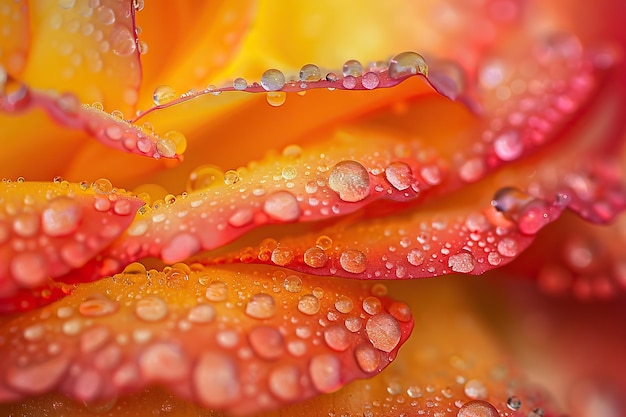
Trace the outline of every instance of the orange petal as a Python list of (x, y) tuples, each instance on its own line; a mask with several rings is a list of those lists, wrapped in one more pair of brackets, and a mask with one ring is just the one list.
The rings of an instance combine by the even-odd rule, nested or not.
[[(31, 183), (20, 180), (15, 182), (4, 181), (0, 186), (0, 259), (2, 259), (0, 271), (1, 297), (12, 297), (18, 289), (34, 289), (48, 283), (49, 278), (59, 278), (83, 266), (119, 235), (130, 223), (135, 212), (143, 202), (122, 192), (114, 191), (108, 180), (97, 180), (90, 191), (88, 184), (72, 184), (60, 180), (56, 183)], [(8, 307), (7, 300), (3, 300), (3, 311)]]
[(413, 326), (410, 310), (404, 303), (392, 301), (368, 285), (289, 274), (281, 270), (259, 267), (204, 269), (179, 264), (161, 271), (147, 271), (139, 264), (133, 264), (122, 274), (95, 283), (82, 285), (70, 296), (37, 312), (24, 315), (7, 324), (0, 346), (3, 358), (0, 394), (4, 402), (57, 390), (83, 402), (104, 401), (156, 384), (164, 386), (181, 397), (209, 407), (241, 413), (270, 409), (337, 390), (350, 381), (378, 373), (395, 359), (399, 347), (408, 338)]
[(130, 112), (137, 100), (137, 95), (141, 74), (138, 43), (135, 32), (133, 1), (100, 0), (96, 2), (76, 1), (34, 0), (29, 2), (29, 11), (30, 45), (25, 71), (19, 79), (37, 89), (51, 89), (58, 92), (72, 92), (78, 96), (80, 102), (85, 103), (101, 102), (108, 109)]

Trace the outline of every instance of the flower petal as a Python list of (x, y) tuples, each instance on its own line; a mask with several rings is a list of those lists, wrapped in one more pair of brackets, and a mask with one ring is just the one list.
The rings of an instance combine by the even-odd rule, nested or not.
[(14, 296), (19, 289), (36, 289), (48, 284), (50, 278), (57, 279), (83, 266), (116, 238), (130, 223), (135, 212), (143, 202), (113, 188), (107, 180), (96, 181), (90, 190), (88, 184), (72, 184), (60, 180), (56, 183), (32, 183), (20, 181), (14, 182), (4, 181), (0, 186), (0, 262), (0, 283), (3, 311), (13, 308), (24, 309), (33, 305), (14, 305), (5, 299)]
[(377, 374), (394, 359), (401, 344), (408, 338), (413, 326), (411, 314), (406, 304), (390, 300), (373, 287), (360, 284), (289, 274), (281, 270), (258, 267), (207, 269), (178, 265), (148, 272), (139, 264), (132, 264), (125, 272), (108, 279), (80, 286), (72, 295), (39, 311), (25, 315), (7, 324), (0, 347), (3, 359), (0, 395), (3, 401), (47, 393), (55, 389), (81, 401), (104, 401), (156, 384), (164, 386), (178, 395), (205, 406), (240, 413), (271, 409), (318, 395), (335, 391), (350, 381)]

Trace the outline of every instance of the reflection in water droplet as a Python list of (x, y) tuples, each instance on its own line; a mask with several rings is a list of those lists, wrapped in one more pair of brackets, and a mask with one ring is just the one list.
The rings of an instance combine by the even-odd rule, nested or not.
[(301, 81), (314, 82), (318, 81), (322, 78), (321, 72), (318, 66), (313, 64), (305, 64), (301, 69), (299, 73), (299, 77)]
[(170, 86), (165, 85), (163, 86), (156, 87), (153, 93), (153, 100), (156, 105), (160, 105), (165, 104), (174, 100), (177, 96), (176, 91)]
[(423, 57), (415, 52), (403, 52), (393, 57), (389, 62), (388, 71), (389, 76), (394, 79), (400, 79), (411, 75), (422, 74), (428, 77), (428, 67)]
[(279, 70), (275, 69), (267, 69), (263, 74), (260, 80), (261, 86), (267, 91), (277, 91), (281, 89), (285, 84), (285, 77), (283, 73)]

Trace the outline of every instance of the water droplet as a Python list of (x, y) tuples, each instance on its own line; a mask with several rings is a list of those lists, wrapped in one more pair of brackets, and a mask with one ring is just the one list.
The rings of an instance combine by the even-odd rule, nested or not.
[(318, 66), (313, 64), (305, 64), (301, 69), (299, 73), (299, 79), (302, 81), (311, 82), (315, 82), (320, 80), (322, 76), (320, 70)]
[(423, 57), (417, 53), (408, 51), (401, 53), (393, 57), (389, 62), (388, 71), (389, 76), (393, 79), (400, 79), (411, 75), (422, 74), (428, 77), (428, 67)]
[(406, 391), (408, 396), (411, 398), (420, 398), (423, 394), (423, 392), (421, 388), (417, 386), (409, 386)]
[(285, 290), (291, 293), (298, 293), (301, 291), (302, 287), (302, 280), (299, 276), (293, 275), (289, 275), (284, 279), (283, 286)]
[(268, 385), (271, 392), (279, 398), (290, 402), (298, 399), (301, 394), (301, 375), (299, 369), (293, 365), (284, 365), (272, 369), (268, 378)]
[(509, 257), (513, 257), (517, 256), (518, 252), (518, 247), (517, 242), (513, 239), (507, 237), (498, 242), (497, 247), (497, 252), (503, 256)]
[(254, 215), (253, 211), (248, 208), (243, 208), (236, 211), (229, 217), (228, 222), (231, 226), (236, 227), (242, 227), (252, 222)]
[(328, 256), (322, 248), (316, 247), (311, 247), (306, 250), (304, 254), (304, 260), (305, 264), (311, 267), (316, 268), (320, 268), (325, 266), (328, 260)]
[(190, 322), (197, 323), (208, 323), (212, 321), (215, 317), (216, 313), (215, 308), (211, 304), (205, 303), (201, 303), (191, 308), (188, 314), (187, 318)]
[(283, 337), (276, 327), (262, 326), (260, 327), (256, 327), (251, 330), (248, 335), (248, 340), (252, 349), (260, 358), (268, 360), (274, 360), (280, 358), (284, 353), (284, 349), (285, 349)]
[(353, 302), (351, 298), (344, 295), (341, 295), (335, 302), (335, 309), (341, 313), (346, 314), (350, 313), (353, 309)]
[(100, 178), (92, 183), (92, 187), (95, 193), (98, 194), (110, 194), (114, 188), (109, 180), (104, 178)]
[(342, 79), (342, 84), (344, 88), (349, 89), (353, 89), (355, 88), (357, 84), (357, 80), (355, 77), (351, 76), (347, 76)]
[(82, 208), (74, 200), (68, 197), (58, 197), (50, 202), (48, 206), (42, 213), (41, 218), (41, 222), (43, 230), (47, 235), (56, 237), (69, 235), (76, 231), (82, 218)]
[(494, 140), (493, 145), (494, 151), (499, 158), (504, 161), (511, 161), (519, 158), (523, 151), (524, 145), (517, 131), (509, 130), (498, 135)]
[(275, 69), (267, 69), (263, 74), (260, 80), (261, 86), (267, 91), (276, 91), (281, 90), (285, 83), (285, 77), (283, 73), (279, 70)]
[(193, 170), (190, 174), (187, 183), (187, 190), (192, 191), (209, 188), (224, 183), (224, 173), (218, 168), (212, 165), (203, 165)]
[(320, 302), (318, 298), (311, 294), (307, 294), (299, 298), (297, 309), (302, 313), (308, 315), (313, 315), (319, 312), (320, 306)]
[(386, 178), (395, 189), (402, 191), (408, 189), (411, 185), (413, 181), (413, 177), (412, 172), (410, 166), (403, 162), (393, 162), (385, 168), (385, 174)]
[(185, 136), (181, 132), (177, 131), (168, 131), (163, 135), (164, 139), (173, 142), (175, 146), (175, 153), (180, 155), (184, 153), (187, 147), (187, 140)]
[(356, 317), (348, 317), (344, 322), (344, 324), (348, 330), (354, 333), (359, 331), (360, 330), (362, 326), (362, 322), (360, 318)]
[(469, 253), (461, 253), (450, 256), (448, 260), (448, 265), (453, 271), (461, 273), (468, 273), (474, 270), (475, 266), (475, 261), (473, 256)]
[(349, 334), (345, 327), (338, 325), (331, 325), (325, 329), (324, 334), (324, 339), (327, 345), (332, 349), (338, 351), (345, 351), (349, 347), (350, 343)]
[(342, 364), (338, 357), (332, 354), (315, 355), (309, 362), (309, 373), (311, 381), (317, 390), (323, 393), (330, 393), (336, 391), (341, 385), (341, 372)]
[(245, 90), (247, 87), (247, 83), (245, 79), (241, 78), (236, 78), (233, 82), (233, 88), (236, 90)]
[(331, 238), (325, 235), (320, 235), (316, 240), (316, 246), (320, 248), (325, 251), (330, 249), (332, 246), (333, 242)]
[(366, 255), (362, 252), (358, 250), (354, 249), (350, 249), (343, 252), (340, 257), (340, 264), (343, 269), (348, 272), (352, 273), (357, 274), (361, 273), (365, 271), (367, 267), (367, 260)]
[(515, 411), (521, 408), (522, 404), (522, 401), (516, 396), (512, 396), (507, 399), (507, 406), (510, 410)]
[(22, 252), (13, 257), (10, 264), (10, 270), (14, 280), (22, 286), (33, 288), (43, 284), (47, 277), (47, 271), (46, 262), (44, 258), (41, 254), (33, 252)]
[(286, 247), (282, 246), (278, 246), (277, 248), (272, 251), (271, 257), (271, 261), (275, 264), (280, 266), (284, 266), (288, 264), (293, 261), (294, 257), (293, 251)]
[(359, 366), (364, 372), (371, 373), (377, 371), (379, 367), (380, 361), (380, 353), (376, 349), (369, 345), (364, 344), (358, 346), (355, 350), (355, 357)]
[(240, 179), (239, 174), (234, 170), (229, 170), (224, 173), (224, 183), (227, 185), (233, 185), (239, 181)]
[(355, 60), (347, 60), (343, 65), (342, 72), (344, 77), (350, 76), (354, 77), (358, 77), (362, 75), (363, 71), (363, 66), (359, 61)]
[(520, 211), (517, 220), (518, 227), (520, 232), (526, 235), (534, 235), (545, 226), (550, 223), (550, 216), (549, 216), (547, 203), (541, 200), (534, 200), (523, 207)]
[(112, 52), (116, 55), (123, 56), (127, 56), (135, 52), (137, 47), (136, 43), (135, 38), (131, 33), (129, 29), (124, 26), (118, 25), (114, 27), (109, 36), (109, 40), (111, 47)]
[(382, 305), (379, 299), (375, 297), (368, 297), (363, 300), (362, 305), (364, 311), (370, 315), (374, 315), (378, 313), (382, 310)]
[(83, 316), (90, 317), (100, 317), (112, 314), (116, 312), (119, 307), (119, 303), (115, 301), (110, 299), (104, 295), (99, 294), (90, 297), (79, 304), (79, 311)]
[(162, 298), (154, 296), (151, 296), (140, 299), (137, 303), (135, 309), (135, 314), (141, 319), (145, 321), (157, 321), (161, 320), (166, 317), (168, 312), (168, 308), (166, 302)]
[(228, 288), (225, 282), (219, 281), (212, 281), (207, 287), (205, 296), (208, 300), (216, 302), (226, 301), (228, 294)]
[(300, 208), (296, 198), (292, 193), (285, 191), (278, 191), (268, 196), (263, 205), (263, 209), (266, 214), (273, 219), (283, 222), (289, 222), (297, 220), (300, 216)]
[(177, 98), (176, 90), (170, 86), (164, 85), (156, 88), (153, 93), (153, 102), (157, 105), (162, 105), (170, 102)]
[(276, 304), (275, 300), (271, 295), (263, 293), (259, 293), (252, 296), (248, 301), (246, 308), (246, 313), (251, 317), (259, 319), (267, 319), (273, 317), (276, 313)]
[[(207, 351), (201, 355), (193, 371), (192, 378), (195, 392), (200, 403), (208, 408), (223, 408), (241, 398), (241, 388), (239, 378), (239, 372), (236, 365), (229, 355), (217, 352)], [(219, 374), (219, 378), (215, 377)]]
[(274, 107), (279, 107), (283, 105), (286, 101), (287, 95), (287, 93), (282, 91), (276, 91), (274, 92), (268, 92), (266, 95), (266, 99), (268, 103), (269, 104)]
[(496, 408), (488, 402), (481, 400), (474, 400), (466, 403), (461, 407), (457, 413), (457, 417), (499, 417), (500, 415)]
[(372, 89), (376, 88), (379, 84), (380, 82), (379, 78), (377, 74), (373, 72), (368, 72), (362, 76), (362, 85), (367, 89)]
[(407, 256), (407, 260), (410, 264), (414, 266), (418, 266), (422, 264), (425, 258), (425, 257), (424, 253), (420, 250), (416, 249), (413, 249), (408, 252)]
[(464, 386), (464, 392), (466, 396), (472, 399), (476, 400), (485, 399), (488, 397), (488, 393), (487, 389), (484, 384), (480, 381), (475, 379), (471, 379), (466, 382)]
[(176, 155), (176, 145), (174, 141), (165, 138), (157, 139), (156, 146), (157, 152), (161, 155), (167, 158), (170, 158)]
[(391, 352), (398, 346), (401, 336), (401, 328), (397, 320), (389, 314), (384, 313), (372, 316), (366, 323), (366, 332), (370, 341), (374, 347), (385, 352)]

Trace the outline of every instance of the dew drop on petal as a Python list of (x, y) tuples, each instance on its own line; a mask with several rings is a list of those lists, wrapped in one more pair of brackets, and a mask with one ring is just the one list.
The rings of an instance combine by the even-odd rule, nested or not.
[(159, 321), (166, 317), (168, 310), (167, 304), (162, 298), (154, 296), (148, 296), (137, 301), (135, 309), (135, 313), (141, 320), (152, 322)]
[(170, 102), (174, 100), (177, 96), (176, 92), (173, 87), (165, 85), (156, 87), (153, 93), (153, 102), (157, 105), (162, 105)]
[(275, 69), (268, 69), (262, 74), (260, 81), (261, 86), (267, 91), (276, 91), (281, 90), (285, 83), (285, 77), (283, 73), (279, 70)]
[(286, 401), (293, 401), (299, 398), (301, 394), (301, 375), (299, 369), (293, 365), (284, 365), (272, 369), (268, 378), (268, 385), (271, 392), (279, 398)]
[(83, 316), (90, 317), (100, 317), (112, 314), (116, 312), (119, 307), (119, 303), (116, 301), (114, 301), (103, 295), (93, 296), (87, 299), (80, 303), (79, 307), (79, 311)]
[(474, 270), (475, 266), (475, 261), (473, 256), (469, 253), (461, 253), (459, 254), (451, 255), (448, 260), (448, 266), (455, 272), (464, 273), (468, 273)]
[(342, 365), (338, 357), (332, 354), (314, 355), (309, 364), (309, 374), (314, 387), (319, 391), (323, 393), (330, 393), (335, 391), (341, 387), (341, 379), (340, 372)]
[(52, 201), (42, 213), (41, 218), (41, 222), (43, 230), (48, 236), (64, 236), (69, 235), (76, 231), (82, 218), (82, 209), (74, 200), (68, 197), (58, 197)]
[(199, 359), (193, 372), (192, 379), (196, 394), (200, 402), (207, 407), (225, 407), (240, 398), (240, 392), (241, 388), (238, 369), (234, 361), (228, 355), (210, 351), (202, 354)]
[(323, 249), (317, 247), (312, 247), (307, 249), (304, 254), (304, 260), (305, 264), (311, 267), (316, 268), (320, 268), (325, 266), (328, 260), (328, 256)]
[(279, 330), (273, 327), (265, 326), (259, 326), (261, 327), (256, 327), (251, 330), (248, 335), (248, 340), (252, 349), (260, 358), (268, 360), (273, 360), (277, 359), (283, 355), (285, 347), (284, 346), (284, 340)]
[(302, 279), (298, 276), (294, 275), (290, 275), (285, 278), (283, 282), (283, 286), (285, 290), (291, 293), (298, 293), (301, 291), (302, 287)]
[(211, 301), (217, 302), (226, 301), (228, 294), (228, 289), (227, 284), (221, 281), (212, 281), (207, 287), (205, 295), (206, 298)]
[(512, 396), (507, 399), (507, 406), (510, 410), (515, 411), (521, 408), (522, 404), (522, 401), (516, 396)]
[(353, 302), (351, 298), (344, 295), (338, 297), (338, 298), (335, 302), (335, 309), (341, 313), (347, 314), (351, 312), (353, 308)]
[(294, 254), (292, 250), (283, 246), (279, 246), (273, 250), (271, 254), (271, 261), (275, 264), (280, 266), (284, 266), (290, 263), (294, 258)]
[(345, 327), (338, 325), (331, 325), (325, 329), (324, 334), (324, 339), (327, 345), (332, 349), (336, 351), (344, 351), (350, 346), (349, 334)]
[(299, 298), (297, 309), (302, 313), (308, 315), (313, 315), (318, 313), (320, 309), (320, 302), (318, 298), (311, 294), (307, 294)]
[(110, 34), (109, 39), (110, 44), (112, 52), (116, 55), (121, 56), (127, 56), (135, 52), (137, 48), (137, 45), (134, 37), (131, 33), (129, 29), (123, 26), (119, 25), (114, 27)]
[(273, 317), (276, 313), (276, 301), (271, 295), (263, 293), (259, 293), (250, 297), (246, 306), (246, 314), (254, 318), (261, 319), (265, 319)]
[(245, 90), (247, 87), (247, 83), (245, 79), (241, 78), (236, 78), (233, 82), (233, 88), (236, 90)]
[(411, 185), (413, 181), (413, 177), (411, 168), (407, 164), (403, 162), (393, 162), (385, 168), (385, 176), (392, 186), (398, 190), (402, 191), (408, 189)]
[(371, 315), (374, 315), (380, 312), (382, 308), (382, 305), (379, 299), (375, 297), (368, 297), (363, 300), (362, 304), (363, 310), (367, 313)]
[(113, 187), (111, 183), (108, 179), (104, 178), (100, 178), (93, 182), (92, 187), (95, 193), (98, 194), (109, 194), (113, 191)]
[(509, 130), (498, 135), (494, 140), (493, 145), (496, 154), (502, 161), (511, 161), (519, 158), (523, 151), (523, 143), (518, 132), (517, 131)]
[(190, 191), (198, 190), (220, 185), (224, 182), (224, 173), (216, 167), (211, 165), (204, 165), (194, 169), (190, 174), (187, 183), (187, 190)]
[(418, 266), (422, 264), (425, 258), (425, 257), (424, 253), (420, 250), (416, 249), (413, 249), (408, 252), (407, 256), (407, 260), (410, 264), (414, 266)]
[(517, 221), (520, 232), (526, 235), (533, 235), (535, 234), (550, 222), (550, 218), (547, 205), (543, 200), (536, 200), (529, 203), (520, 210)]
[(363, 86), (367, 89), (374, 89), (378, 86), (380, 82), (379, 78), (377, 74), (373, 72), (368, 72), (363, 75), (363, 76), (361, 81)]
[(385, 352), (392, 352), (398, 345), (401, 338), (401, 328), (397, 320), (389, 314), (383, 313), (381, 314), (377, 314), (368, 319), (366, 326), (366, 332), (370, 341), (374, 347)]
[(408, 51), (398, 54), (391, 59), (388, 66), (388, 74), (393, 79), (400, 79), (411, 75), (422, 74), (428, 76), (428, 67), (423, 57), (417, 53)]
[(488, 393), (487, 389), (484, 384), (480, 381), (475, 379), (470, 379), (465, 383), (464, 388), (464, 392), (466, 396), (472, 399), (477, 400), (485, 399), (488, 397)]
[(301, 69), (299, 73), (299, 79), (302, 81), (311, 82), (315, 82), (320, 80), (322, 76), (320, 70), (318, 66), (313, 64), (305, 64)]
[(369, 345), (365, 344), (358, 346), (355, 350), (355, 357), (359, 366), (363, 371), (367, 373), (371, 373), (377, 371), (380, 363), (380, 354), (376, 349)]
[(362, 75), (363, 71), (363, 67), (361, 63), (357, 60), (347, 60), (343, 65), (342, 72), (344, 77), (350, 76), (354, 77), (358, 77)]
[(350, 249), (343, 252), (340, 257), (340, 264), (343, 269), (347, 272), (357, 274), (361, 273), (365, 271), (367, 267), (367, 260), (366, 255), (362, 252), (358, 250), (354, 249)]
[(466, 403), (461, 407), (457, 413), (457, 417), (499, 417), (500, 415), (496, 408), (488, 402), (481, 400), (474, 400)]
[(215, 308), (211, 304), (205, 303), (200, 303), (190, 309), (187, 318), (190, 322), (195, 323), (209, 323), (215, 318), (216, 314)]
[(287, 191), (278, 191), (268, 196), (264, 203), (263, 208), (264, 212), (271, 218), (278, 221), (289, 222), (297, 220), (300, 216), (300, 208), (296, 198), (293, 194)]
[(370, 190), (370, 180), (367, 170), (359, 163), (355, 161), (342, 161), (335, 165), (332, 169), (329, 177), (328, 184), (332, 190), (336, 192), (342, 200), (349, 202), (357, 202), (362, 200), (369, 196)]
[(323, 250), (329, 250), (332, 246), (333, 241), (330, 237), (325, 235), (320, 235), (316, 240), (316, 246), (322, 249)]

